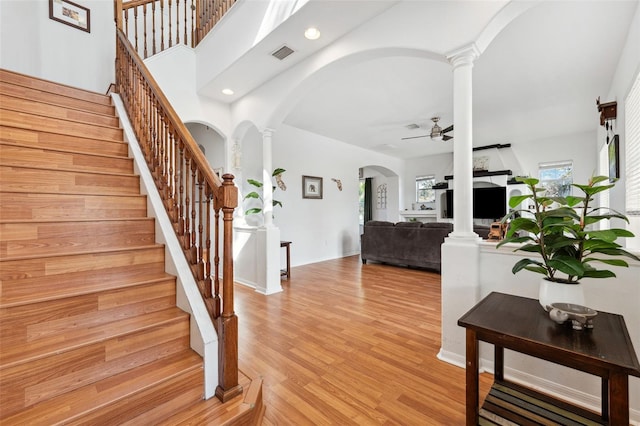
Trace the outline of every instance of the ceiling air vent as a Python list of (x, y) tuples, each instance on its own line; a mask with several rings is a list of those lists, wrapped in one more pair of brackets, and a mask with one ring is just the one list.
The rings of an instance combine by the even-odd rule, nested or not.
[(280, 60), (284, 59), (294, 52), (292, 49), (285, 45), (280, 48), (273, 52), (272, 51), (272, 56)]

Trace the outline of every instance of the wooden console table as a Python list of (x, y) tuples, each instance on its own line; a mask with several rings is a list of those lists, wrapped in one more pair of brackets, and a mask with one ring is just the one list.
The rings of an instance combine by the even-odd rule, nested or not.
[(286, 276), (288, 280), (290, 277), (290, 269), (291, 271), (290, 262), (290, 248), (291, 242), (289, 241), (280, 241), (280, 248), (284, 247), (286, 250), (286, 268), (281, 270), (281, 276)]
[[(530, 420), (543, 419), (554, 424), (574, 424), (567, 418), (579, 419), (612, 426), (629, 425), (629, 375), (640, 377), (640, 366), (622, 316), (598, 311), (592, 330), (578, 331), (572, 329), (569, 323), (559, 325), (550, 320), (547, 313), (541, 308), (537, 300), (494, 292), (477, 304), (458, 321), (458, 325), (466, 328), (466, 425), (490, 424), (485, 419), (506, 419), (519, 424), (531, 424)], [(591, 412), (504, 380), (504, 348), (553, 362), (601, 377), (602, 409), (600, 416)], [(493, 344), (495, 361), (494, 384), (481, 409), (479, 405), (478, 370), (479, 364), (479, 340)]]

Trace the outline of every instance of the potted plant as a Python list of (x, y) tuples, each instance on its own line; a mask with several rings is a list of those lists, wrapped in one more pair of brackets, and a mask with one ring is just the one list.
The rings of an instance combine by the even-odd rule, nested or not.
[[(261, 207), (256, 207), (250, 208), (245, 211), (245, 215), (257, 214), (262, 212), (262, 208), (264, 201), (261, 195), (257, 191), (253, 191), (245, 195), (244, 199), (256, 199), (260, 201)], [(273, 171), (272, 175), (277, 181), (278, 185), (283, 191), (287, 189), (284, 183), (281, 178), (281, 176), (286, 170), (281, 168), (277, 168)], [(259, 181), (252, 179), (247, 179), (247, 181), (250, 185), (254, 186), (259, 189), (263, 187), (263, 183)], [(282, 207), (282, 203), (280, 201), (273, 199), (272, 201), (273, 207), (278, 206)], [(277, 186), (273, 186), (273, 191), (275, 192)]]
[[(572, 184), (582, 192), (581, 196), (554, 197), (546, 196), (544, 188), (536, 187), (540, 180), (533, 178), (516, 178), (527, 186), (531, 193), (510, 197), (509, 205), (512, 210), (501, 221), (510, 225), (504, 239), (496, 247), (509, 243), (522, 243), (515, 251), (537, 253), (539, 257), (522, 259), (511, 268), (514, 274), (524, 269), (543, 275), (540, 290), (540, 303), (546, 310), (549, 303), (562, 302), (584, 304), (584, 298), (579, 281), (583, 278), (606, 278), (615, 277), (614, 272), (608, 269), (598, 269), (602, 265), (629, 267), (627, 262), (619, 257), (626, 257), (640, 261), (637, 256), (623, 249), (616, 241), (620, 237), (634, 237), (633, 233), (624, 229), (593, 230), (591, 226), (602, 220), (616, 218), (628, 221), (627, 216), (608, 208), (592, 207), (594, 195), (612, 188), (615, 184), (599, 184), (609, 178), (604, 176), (594, 176), (586, 185)], [(515, 208), (524, 202), (533, 207), (533, 211)], [(555, 296), (548, 295), (550, 290), (560, 294)], [(553, 298), (568, 298), (565, 300), (553, 300)], [(575, 296), (576, 300), (567, 300)]]

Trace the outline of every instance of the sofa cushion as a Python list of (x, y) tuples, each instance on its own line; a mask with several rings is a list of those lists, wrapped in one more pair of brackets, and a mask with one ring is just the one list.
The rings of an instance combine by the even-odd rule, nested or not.
[(424, 222), (423, 227), (427, 228), (442, 229), (447, 229), (452, 230), (453, 228), (453, 224), (445, 222), (428, 222), (430, 223), (425, 223)]
[(370, 220), (372, 221), (368, 221), (365, 225), (366, 227), (381, 226), (394, 226), (394, 224), (393, 222), (383, 221), (378, 221)]
[(395, 227), (413, 227), (417, 228), (422, 227), (423, 224), (420, 222), (415, 221), (417, 222), (400, 222), (396, 223)]

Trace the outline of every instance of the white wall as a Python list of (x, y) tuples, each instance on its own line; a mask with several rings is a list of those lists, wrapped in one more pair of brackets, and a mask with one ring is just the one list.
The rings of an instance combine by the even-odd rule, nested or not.
[[(287, 185), (287, 192), (277, 191), (277, 198), (283, 202), (283, 208), (276, 208), (274, 223), (281, 229), (281, 240), (292, 241), (291, 250), (291, 261), (293, 266), (341, 257), (359, 253), (358, 198), (359, 177), (358, 168), (366, 164), (380, 165), (400, 175), (403, 171), (403, 161), (384, 155), (362, 149), (328, 138), (282, 124), (273, 135), (273, 165), (287, 170), (282, 177)], [(302, 199), (302, 179), (303, 175), (323, 177), (323, 199)], [(341, 179), (343, 190), (339, 191), (335, 182), (331, 178)]]
[(596, 140), (596, 131), (590, 132), (567, 135), (560, 135), (546, 139), (531, 141), (530, 143), (513, 145), (511, 149), (522, 166), (522, 174), (538, 177), (538, 163), (568, 160), (573, 160), (573, 183), (586, 183), (591, 176), (598, 171), (597, 160), (598, 154)]
[(0, 5), (0, 67), (33, 76), (105, 94), (111, 83), (115, 82), (115, 30), (113, 0), (98, 0), (79, 2), (82, 6), (90, 9), (90, 33), (77, 29), (65, 24), (49, 19), (49, 0), (1, 0)]
[(229, 106), (209, 98), (197, 95), (195, 85), (195, 64), (196, 60), (194, 50), (179, 44), (144, 61), (146, 65), (176, 112), (184, 122), (196, 122), (205, 123), (216, 130), (228, 140), (231, 133), (230, 126), (230, 111)]

